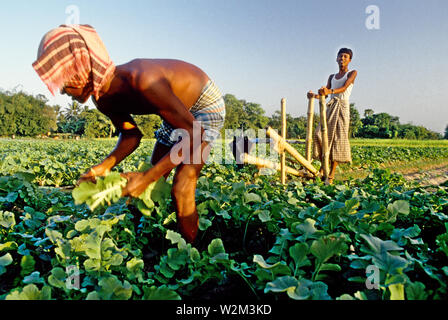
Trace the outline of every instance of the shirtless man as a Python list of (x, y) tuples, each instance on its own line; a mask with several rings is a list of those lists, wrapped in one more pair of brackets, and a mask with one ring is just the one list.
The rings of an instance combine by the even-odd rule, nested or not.
[[(176, 167), (171, 193), (175, 205), (179, 230), (188, 242), (193, 243), (198, 233), (198, 216), (195, 200), (195, 191), (198, 178), (210, 152), (212, 142), (219, 134), (224, 122), (225, 108), (222, 95), (217, 87), (201, 69), (184, 61), (159, 59), (137, 59), (122, 65), (114, 66), (110, 60), (100, 38), (92, 27), (85, 25), (73, 27), (62, 26), (47, 33), (42, 40), (38, 54), (38, 59), (33, 65), (38, 74), (51, 90), (56, 89), (81, 103), (85, 103), (91, 95), (96, 108), (110, 118), (120, 134), (116, 147), (101, 163), (93, 167), (81, 177), (79, 181), (94, 180), (96, 176), (103, 176), (139, 147), (142, 135), (131, 115), (157, 114), (165, 121), (156, 135), (157, 139), (152, 156), (153, 167), (147, 171), (123, 174), (129, 182), (123, 191), (123, 196), (138, 197), (149, 185), (163, 176), (167, 176)], [(178, 142), (171, 134), (174, 129), (182, 129), (187, 135)], [(83, 60), (83, 54), (90, 58), (90, 65), (83, 69), (76, 64)], [(70, 66), (60, 66), (61, 61), (73, 59), (77, 60)], [(65, 75), (48, 81), (61, 68), (68, 69), (58, 73)], [(200, 130), (193, 130), (194, 124), (197, 120), (201, 121)], [(69, 41), (71, 52), (61, 49)], [(171, 156), (175, 145), (176, 157)]]

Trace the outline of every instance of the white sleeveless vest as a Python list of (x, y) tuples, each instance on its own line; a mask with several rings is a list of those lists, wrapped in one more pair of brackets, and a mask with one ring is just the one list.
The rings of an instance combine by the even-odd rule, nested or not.
[[(336, 74), (333, 75), (331, 82), (331, 89), (337, 89), (343, 87), (347, 80), (348, 75), (351, 71), (347, 71), (344, 76), (340, 79), (336, 79)], [(352, 91), (353, 86), (352, 82), (343, 93), (336, 94), (332, 94), (330, 98), (337, 97), (340, 99), (348, 102)]]

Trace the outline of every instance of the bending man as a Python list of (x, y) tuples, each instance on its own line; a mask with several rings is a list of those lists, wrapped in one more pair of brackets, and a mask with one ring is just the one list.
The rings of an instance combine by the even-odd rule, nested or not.
[[(93, 167), (81, 177), (80, 181), (94, 180), (96, 176), (103, 176), (139, 147), (142, 135), (131, 115), (158, 114), (164, 121), (162, 126), (156, 133), (157, 140), (152, 156), (153, 167), (145, 172), (124, 174), (128, 181), (122, 196), (138, 197), (146, 189), (149, 184), (168, 174), (176, 167), (172, 191), (180, 231), (187, 241), (194, 242), (198, 229), (198, 217), (195, 200), (196, 183), (211, 149), (211, 143), (219, 134), (224, 122), (225, 114), (225, 107), (221, 92), (203, 71), (197, 67), (186, 62), (174, 60), (137, 59), (116, 67), (110, 59), (102, 41), (94, 29), (89, 25), (73, 26), (62, 25), (46, 34), (41, 41), (38, 52), (38, 58), (33, 67), (52, 93), (59, 91), (82, 103), (86, 102), (91, 95), (97, 109), (110, 118), (119, 133), (119, 138), (115, 149), (99, 164)], [(182, 129), (183, 135), (180, 142), (173, 133), (173, 129)]]

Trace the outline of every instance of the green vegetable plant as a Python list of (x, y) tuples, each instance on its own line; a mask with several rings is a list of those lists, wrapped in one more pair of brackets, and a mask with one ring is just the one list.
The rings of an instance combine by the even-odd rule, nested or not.
[[(373, 168), (365, 179), (340, 181), (329, 187), (318, 179), (314, 181), (289, 180), (288, 185), (280, 185), (277, 175), (257, 175), (256, 168), (248, 167), (238, 171), (234, 164), (206, 164), (198, 183), (196, 198), (199, 220), (198, 242), (189, 245), (176, 230), (176, 215), (170, 199), (170, 179), (154, 182), (137, 200), (120, 197), (126, 181), (119, 173), (146, 169), (148, 163), (140, 161), (150, 153), (153, 143), (148, 142), (111, 174), (93, 183), (82, 184), (71, 193), (58, 187), (73, 184), (89, 165), (93, 165), (106, 155), (104, 149), (114, 146), (112, 141), (84, 141), (68, 146), (64, 152), (59, 144), (45, 143), (33, 145), (23, 142), (11, 145), (11, 153), (1, 155), (0, 170), (0, 299), (117, 300), (219, 300), (227, 297), (266, 300), (338, 299), (383, 300), (396, 299), (419, 300), (446, 300), (448, 296), (448, 185), (426, 187), (406, 182), (402, 176), (383, 169)], [(431, 153), (443, 156), (447, 150), (403, 147), (387, 149), (356, 147), (354, 160), (375, 166), (394, 153), (408, 158), (429, 157)], [(377, 289), (366, 287), (370, 269), (378, 273)], [(56, 170), (53, 174), (46, 172), (46, 168)]]

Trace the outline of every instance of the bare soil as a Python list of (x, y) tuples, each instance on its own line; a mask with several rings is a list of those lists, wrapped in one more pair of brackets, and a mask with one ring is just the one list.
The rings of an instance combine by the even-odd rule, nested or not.
[(448, 165), (442, 165), (444, 166), (439, 166), (417, 171), (411, 172), (403, 173), (404, 178), (409, 181), (414, 181), (424, 186), (430, 186), (435, 185), (433, 186), (439, 185), (448, 181)]

